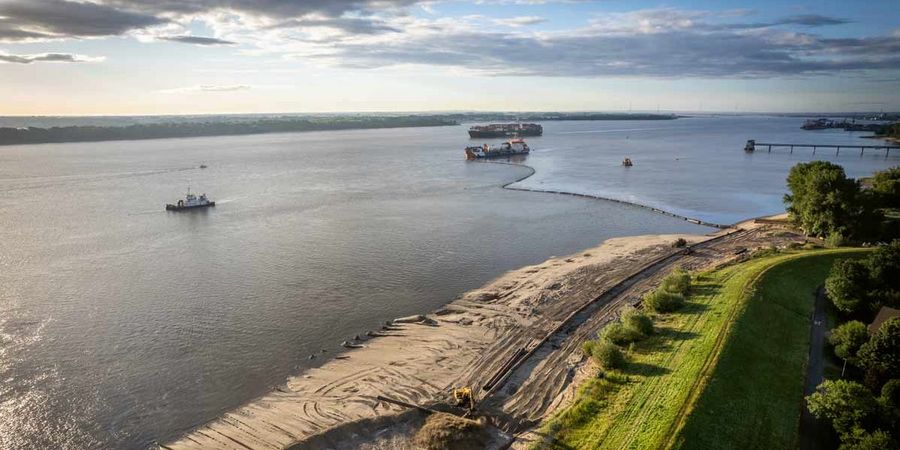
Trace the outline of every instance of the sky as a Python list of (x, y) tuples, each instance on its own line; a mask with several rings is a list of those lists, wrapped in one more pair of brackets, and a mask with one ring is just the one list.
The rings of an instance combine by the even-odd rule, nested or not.
[(0, 0), (0, 115), (96, 115), (386, 111), (658, 111), (759, 112), (900, 111), (900, 4), (897, 0), (841, 1), (707, 1), (447, 0)]

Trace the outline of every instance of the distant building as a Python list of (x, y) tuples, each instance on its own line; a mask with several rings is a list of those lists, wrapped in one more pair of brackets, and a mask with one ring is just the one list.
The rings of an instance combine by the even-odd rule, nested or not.
[(900, 310), (888, 307), (882, 307), (879, 311), (872, 323), (868, 326), (868, 330), (869, 334), (873, 334), (879, 330), (883, 323), (893, 318), (900, 317)]

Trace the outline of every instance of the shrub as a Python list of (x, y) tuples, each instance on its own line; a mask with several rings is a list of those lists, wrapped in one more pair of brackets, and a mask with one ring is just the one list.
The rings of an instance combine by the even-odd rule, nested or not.
[(650, 310), (660, 313), (672, 312), (681, 308), (684, 304), (685, 300), (683, 295), (679, 293), (675, 293), (662, 290), (657, 290), (645, 296), (643, 300), (644, 306)]
[(683, 238), (679, 238), (673, 243), (673, 247), (677, 248), (681, 248), (686, 246), (687, 245), (687, 241)]
[(825, 239), (825, 243), (827, 247), (834, 248), (840, 247), (845, 244), (845, 240), (843, 236), (840, 232), (831, 232)]
[(866, 343), (869, 339), (867, 328), (862, 322), (856, 321), (849, 321), (833, 329), (829, 338), (829, 341), (834, 347), (836, 355), (855, 364), (857, 353), (862, 345)]
[(601, 331), (600, 335), (601, 339), (607, 340), (614, 344), (623, 345), (637, 341), (644, 337), (641, 333), (627, 327), (622, 322), (616, 322), (608, 325)]
[(645, 337), (653, 334), (654, 329), (652, 319), (647, 315), (634, 309), (629, 309), (623, 313), (621, 321), (625, 328), (636, 333), (642, 337)]
[(678, 293), (686, 296), (689, 292), (691, 283), (691, 277), (688, 272), (680, 268), (676, 268), (661, 281), (660, 289), (667, 292)]
[(615, 369), (621, 367), (625, 361), (624, 355), (619, 347), (607, 340), (599, 340), (592, 347), (592, 357), (601, 367), (607, 370)]

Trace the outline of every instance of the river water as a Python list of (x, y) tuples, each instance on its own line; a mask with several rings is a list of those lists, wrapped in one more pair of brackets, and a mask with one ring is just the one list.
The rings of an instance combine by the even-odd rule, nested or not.
[[(528, 168), (463, 161), (462, 147), (469, 144), (464, 126), (454, 127), (297, 133), (248, 136), (0, 147), (0, 448), (144, 448), (169, 439), (259, 395), (338, 351), (340, 342), (398, 316), (430, 311), (508, 270), (593, 246), (610, 237), (648, 233), (709, 232), (708, 228), (627, 205), (584, 198), (500, 189), (500, 185), (528, 174)], [(674, 121), (546, 122), (544, 137), (527, 139), (534, 151), (523, 161), (537, 172), (516, 187), (567, 191), (628, 200), (720, 224), (781, 211), (785, 176), (792, 164), (814, 158), (809, 150), (743, 153), (745, 139), (814, 143), (873, 143), (841, 130), (801, 132), (798, 118), (757, 117), (684, 118)], [(837, 161), (856, 177), (897, 163), (900, 158), (846, 151), (820, 150), (816, 157)], [(190, 213), (167, 213), (162, 206), (181, 197), (189, 184), (194, 192), (207, 192), (217, 203), (216, 208)], [(631, 157), (635, 167), (621, 167), (623, 157)]]

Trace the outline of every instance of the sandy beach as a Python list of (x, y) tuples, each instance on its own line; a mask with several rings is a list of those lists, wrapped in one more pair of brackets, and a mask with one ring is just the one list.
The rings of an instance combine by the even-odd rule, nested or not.
[[(739, 257), (747, 249), (782, 244), (802, 237), (771, 233), (775, 224), (750, 222), (710, 235), (655, 235), (615, 238), (573, 255), (551, 258), (542, 263), (511, 271), (427, 315), (400, 319), (346, 344), (352, 347), (322, 366), (290, 378), (285, 385), (161, 447), (171, 449), (228, 448), (401, 448), (424, 414), (377, 399), (382, 396), (418, 405), (439, 407), (448, 403), (453, 387), (472, 386), (479, 401), (478, 409), (492, 419), (498, 446), (508, 443), (512, 436), (528, 430), (570, 399), (579, 380), (586, 376), (588, 363), (578, 350), (580, 343), (613, 319), (622, 306), (639, 301), (641, 293), (651, 288), (660, 276), (676, 265), (697, 269)], [(671, 244), (683, 237), (695, 250), (689, 255)], [(490, 390), (481, 389), (499, 372), (506, 376)], [(518, 360), (508, 372), (501, 369), (518, 355)]]

